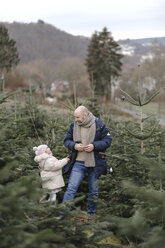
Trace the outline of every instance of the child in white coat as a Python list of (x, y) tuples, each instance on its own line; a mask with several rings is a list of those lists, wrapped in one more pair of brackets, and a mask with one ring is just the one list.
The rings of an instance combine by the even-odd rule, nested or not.
[(56, 193), (60, 191), (61, 191), (61, 187), (64, 187), (65, 185), (62, 174), (62, 167), (66, 165), (70, 159), (67, 157), (63, 159), (59, 160), (54, 157), (50, 149), (47, 145), (43, 144), (44, 145), (40, 145), (37, 147), (33, 147), (33, 151), (35, 151), (35, 155), (34, 161), (38, 163), (39, 165), (41, 178), (42, 180), (42, 186), (44, 189), (48, 189), (48, 193), (50, 194), (49, 201), (56, 201)]

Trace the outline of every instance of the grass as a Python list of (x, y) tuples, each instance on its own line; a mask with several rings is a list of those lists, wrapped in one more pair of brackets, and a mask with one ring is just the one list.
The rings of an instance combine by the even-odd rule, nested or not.
[[(143, 107), (143, 113), (149, 115), (153, 114), (153, 115), (157, 116), (155, 117), (165, 118), (165, 102), (161, 102), (160, 107), (160, 117), (159, 115), (159, 111), (158, 102), (150, 102), (150, 103), (144, 106)], [(139, 111), (139, 107), (131, 104), (128, 102), (120, 102), (119, 105), (120, 106), (124, 108), (127, 108), (131, 110), (135, 110), (137, 112)]]

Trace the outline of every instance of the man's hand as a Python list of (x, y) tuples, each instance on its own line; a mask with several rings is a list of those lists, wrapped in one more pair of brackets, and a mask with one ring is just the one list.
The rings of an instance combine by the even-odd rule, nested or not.
[(80, 144), (75, 144), (75, 148), (74, 146), (75, 150), (79, 151), (83, 151), (84, 150), (84, 146), (81, 142)]
[(90, 145), (84, 146), (84, 151), (89, 152), (93, 151), (94, 149), (94, 145), (92, 144), (88, 144)]

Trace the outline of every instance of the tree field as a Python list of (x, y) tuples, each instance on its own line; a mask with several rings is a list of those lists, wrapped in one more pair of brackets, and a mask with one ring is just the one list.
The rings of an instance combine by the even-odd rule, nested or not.
[[(155, 97), (160, 97), (159, 105), (164, 97), (164, 58), (160, 51), (156, 51), (154, 59), (143, 63), (144, 71), (140, 71), (140, 65), (138, 65), (138, 74), (131, 68), (125, 67), (124, 75), (126, 84), (122, 84), (122, 89), (118, 88), (118, 95), (123, 106), (127, 104), (135, 106), (138, 112), (138, 120), (131, 119), (123, 116), (122, 111), (118, 112), (109, 102), (105, 104), (104, 97), (112, 90), (113, 83), (111, 79), (118, 78), (123, 72), (119, 45), (113, 40), (110, 32), (105, 28), (102, 32), (94, 34), (89, 47), (86, 62), (88, 77), (83, 62), (75, 57), (65, 58), (57, 63), (54, 71), (54, 63), (48, 66), (41, 60), (32, 64), (35, 66), (22, 65), (23, 76), (17, 71), (1, 76), (0, 103), (0, 248), (7, 248), (133, 248), (165, 248), (165, 242), (165, 151), (165, 131), (153, 115), (145, 115), (145, 107), (151, 104)], [(38, 165), (34, 161), (33, 147), (42, 144), (47, 144), (52, 151), (54, 156), (61, 160), (71, 153), (63, 145), (64, 136), (74, 118), (74, 109), (80, 105), (84, 105), (96, 116), (100, 118), (110, 130), (112, 138), (112, 144), (105, 155), (107, 159), (107, 175), (101, 176), (98, 181), (99, 189), (99, 195), (97, 199), (97, 211), (93, 218), (89, 217), (86, 212), (88, 190), (87, 177), (83, 180), (73, 201), (62, 203), (63, 196), (69, 179), (69, 174), (64, 174), (65, 188), (57, 194), (57, 201), (53, 203), (42, 199), (47, 193), (42, 187)], [(6, 28), (2, 25), (0, 29), (0, 42), (1, 50), (0, 63), (1, 75), (10, 70), (18, 63), (19, 59), (14, 40), (10, 39)], [(43, 104), (46, 96), (49, 85), (45, 83), (46, 79), (54, 80), (55, 75), (64, 80), (70, 80), (72, 94), (70, 98), (64, 97), (54, 105), (48, 106)], [(150, 90), (146, 88), (148, 82), (155, 86)], [(44, 85), (42, 92), (38, 93), (37, 87)], [(40, 20), (39, 25), (41, 29), (44, 23)], [(18, 88), (26, 84), (27, 88)], [(33, 74), (33, 80), (28, 77)], [(25, 79), (30, 79), (27, 84)], [(159, 68), (161, 73), (157, 73)]]
[[(58, 199), (55, 205), (48, 202), (41, 203), (40, 200), (44, 193), (41, 184), (38, 167), (34, 160), (33, 146), (43, 143), (48, 144), (57, 158), (62, 158), (69, 154), (63, 143), (63, 139), (71, 121), (73, 121), (73, 112), (71, 111), (61, 114), (57, 111), (46, 112), (38, 107), (32, 94), (27, 93), (25, 104), (19, 103), (19, 95), (11, 96), (2, 93), (0, 99), (1, 104), (0, 129), (0, 170), (1, 174), (0, 181), (0, 239), (2, 248), (13, 247), (17, 248), (46, 247), (92, 247), (163, 247), (165, 242), (164, 219), (165, 207), (164, 163), (165, 159), (164, 154), (164, 131), (154, 119), (145, 121), (142, 132), (140, 123), (133, 121), (114, 121), (111, 117), (111, 109), (100, 109), (100, 105), (93, 99), (88, 100), (85, 104), (94, 114), (98, 113), (109, 129), (113, 139), (111, 148), (107, 151), (108, 171), (107, 176), (102, 176), (98, 182), (99, 186), (99, 196), (97, 200), (97, 215), (92, 219), (88, 219), (85, 211), (86, 207), (88, 188), (86, 178), (81, 185), (74, 201), (68, 204), (61, 204), (65, 188), (58, 195)], [(68, 174), (64, 178), (67, 186)], [(12, 97), (12, 103), (9, 102)]]

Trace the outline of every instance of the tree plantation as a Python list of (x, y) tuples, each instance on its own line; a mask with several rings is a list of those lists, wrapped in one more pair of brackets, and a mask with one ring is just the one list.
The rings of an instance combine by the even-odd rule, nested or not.
[[(105, 96), (111, 94), (113, 79), (117, 79), (122, 72), (122, 66), (120, 48), (106, 28), (101, 32), (97, 32), (93, 35), (88, 48), (88, 53), (85, 62), (89, 78), (88, 85), (84, 85), (84, 68), (77, 58), (66, 58), (60, 62), (56, 68), (64, 83), (67, 78), (72, 82), (72, 94), (70, 98), (65, 97), (55, 104), (43, 104), (44, 97), (49, 95), (45, 88), (45, 94), (39, 95), (33, 84), (28, 83), (24, 89), (18, 88), (23, 80), (21, 76), (6, 75), (12, 84), (16, 83), (17, 87), (12, 87), (7, 91), (3, 86), (0, 92), (0, 248), (137, 248), (165, 248), (165, 242), (165, 151), (165, 129), (153, 115), (146, 115), (144, 107), (149, 105), (158, 97), (164, 95), (163, 79), (164, 75), (162, 70), (164, 61), (163, 57), (159, 56), (150, 62), (144, 64), (147, 71), (152, 65), (156, 71), (157, 60), (161, 65), (161, 79), (155, 72), (156, 88), (147, 91), (143, 81), (146, 71), (141, 73), (141, 68), (139, 64), (133, 95), (129, 88), (129, 84), (118, 89), (120, 103), (123, 107), (128, 104), (137, 108), (137, 119), (130, 118), (130, 116), (123, 114), (121, 109), (117, 110), (111, 102), (104, 102)], [(65, 187), (57, 195), (57, 200), (53, 202), (47, 200), (47, 191), (43, 188), (38, 165), (34, 160), (34, 155), (33, 147), (42, 144), (48, 145), (58, 160), (70, 155), (70, 151), (66, 149), (63, 143), (65, 135), (69, 127), (70, 123), (74, 121), (74, 110), (81, 105), (87, 107), (94, 115), (102, 120), (110, 131), (112, 138), (112, 144), (105, 154), (100, 151), (100, 155), (107, 158), (107, 174), (101, 176), (97, 182), (99, 189), (99, 197), (94, 199), (97, 204), (97, 213), (90, 217), (86, 212), (88, 193), (88, 180), (86, 176), (80, 185), (75, 200), (62, 202), (69, 178), (69, 173), (64, 174)], [(0, 29), (0, 69), (6, 72), (18, 63), (18, 55), (14, 40), (10, 40), (7, 31), (2, 25)], [(45, 64), (40, 63), (41, 69), (39, 73), (40, 77), (35, 77), (37, 86), (44, 82), (40, 78), (45, 78)], [(40, 20), (38, 24), (41, 28), (44, 22)], [(30, 72), (35, 74), (36, 67)], [(31, 68), (24, 63), (23, 67)], [(81, 84), (77, 83), (81, 77)], [(65, 70), (59, 71), (62, 66)], [(71, 73), (74, 67), (75, 74)], [(74, 75), (76, 81), (72, 80)], [(86, 92), (88, 88), (88, 99)]]
[[(72, 110), (62, 114), (57, 111), (45, 111), (38, 108), (34, 101), (34, 96), (27, 94), (25, 104), (21, 106), (18, 98), (1, 94), (0, 143), (1, 160), (0, 167), (1, 172), (0, 183), (0, 233), (1, 247), (162, 247), (165, 241), (164, 220), (164, 194), (164, 146), (164, 131), (154, 119), (145, 121), (142, 130), (139, 123), (133, 121), (117, 122), (110, 118), (111, 108), (102, 110), (92, 98), (85, 105), (95, 114), (99, 110), (101, 117), (111, 131), (113, 142), (107, 153), (108, 163), (108, 174), (99, 178), (99, 196), (97, 200), (97, 213), (93, 219), (88, 218), (85, 211), (88, 188), (86, 179), (81, 185), (75, 200), (66, 204), (62, 204), (64, 189), (59, 193), (56, 205), (49, 202), (39, 202), (45, 192), (41, 187), (41, 181), (38, 168), (34, 160), (33, 146), (45, 143), (51, 148), (55, 156), (62, 158), (69, 154), (63, 143), (63, 139), (69, 124), (73, 119)], [(67, 185), (68, 177), (67, 173), (64, 178)], [(15, 100), (8, 104), (11, 98)], [(126, 92), (126, 99), (129, 99)]]

